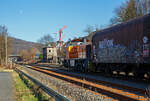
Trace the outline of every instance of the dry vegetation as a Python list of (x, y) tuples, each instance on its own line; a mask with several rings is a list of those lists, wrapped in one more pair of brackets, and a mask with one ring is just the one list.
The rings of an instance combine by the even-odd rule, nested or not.
[(42, 91), (33, 83), (25, 77), (20, 75), (15, 72), (12, 73), (12, 74), (14, 81), (14, 85), (15, 91), (14, 89), (15, 93), (15, 100), (20, 101), (51, 101), (48, 99), (50, 99), (48, 95), (47, 95)]

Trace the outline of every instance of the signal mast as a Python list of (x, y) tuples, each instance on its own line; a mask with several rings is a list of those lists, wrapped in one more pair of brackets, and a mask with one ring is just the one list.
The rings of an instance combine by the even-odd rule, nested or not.
[[(65, 26), (59, 30), (59, 41), (58, 42), (56, 41), (56, 65), (57, 63), (58, 59), (57, 61), (58, 56), (57, 55), (58, 55), (57, 50), (59, 50), (60, 52), (62, 44), (62, 40), (64, 37), (63, 31), (66, 27), (67, 29), (67, 26)], [(56, 34), (57, 34), (57, 33), (56, 32)]]
[(65, 26), (59, 30), (59, 42), (61, 47), (62, 39), (63, 38), (64, 38), (63, 30), (68, 27), (66, 26)]

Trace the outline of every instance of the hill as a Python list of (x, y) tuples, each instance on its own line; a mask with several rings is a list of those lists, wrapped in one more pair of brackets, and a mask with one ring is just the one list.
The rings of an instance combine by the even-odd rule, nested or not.
[(19, 53), (22, 49), (26, 50), (28, 50), (33, 47), (34, 47), (38, 49), (40, 52), (42, 49), (42, 45), (38, 43), (27, 41), (16, 38), (12, 37), (10, 37), (10, 38), (12, 42), (11, 46), (12, 44), (12, 49), (11, 54), (19, 54)]

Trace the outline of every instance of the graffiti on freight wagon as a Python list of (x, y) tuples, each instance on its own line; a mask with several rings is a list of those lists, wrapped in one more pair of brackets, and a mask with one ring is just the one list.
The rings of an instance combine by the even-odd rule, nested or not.
[(99, 44), (98, 57), (97, 57), (99, 62), (106, 63), (128, 63), (139, 62), (139, 59), (142, 53), (142, 45), (139, 44), (137, 40), (132, 41), (130, 45), (128, 46), (130, 47), (126, 47), (125, 45), (118, 44), (114, 44), (114, 42), (113, 44), (114, 40), (109, 40), (105, 39), (105, 40), (99, 42)]
[(113, 47), (113, 39), (111, 40), (104, 39), (103, 41), (99, 41), (99, 48), (106, 48)]

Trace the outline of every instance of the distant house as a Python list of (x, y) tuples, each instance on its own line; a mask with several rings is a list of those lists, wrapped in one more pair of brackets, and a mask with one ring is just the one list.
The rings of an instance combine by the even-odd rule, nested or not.
[(46, 46), (48, 47), (44, 47), (43, 50), (43, 60), (46, 62), (51, 62), (51, 63), (55, 62), (57, 53), (56, 52), (56, 47), (52, 46)]

